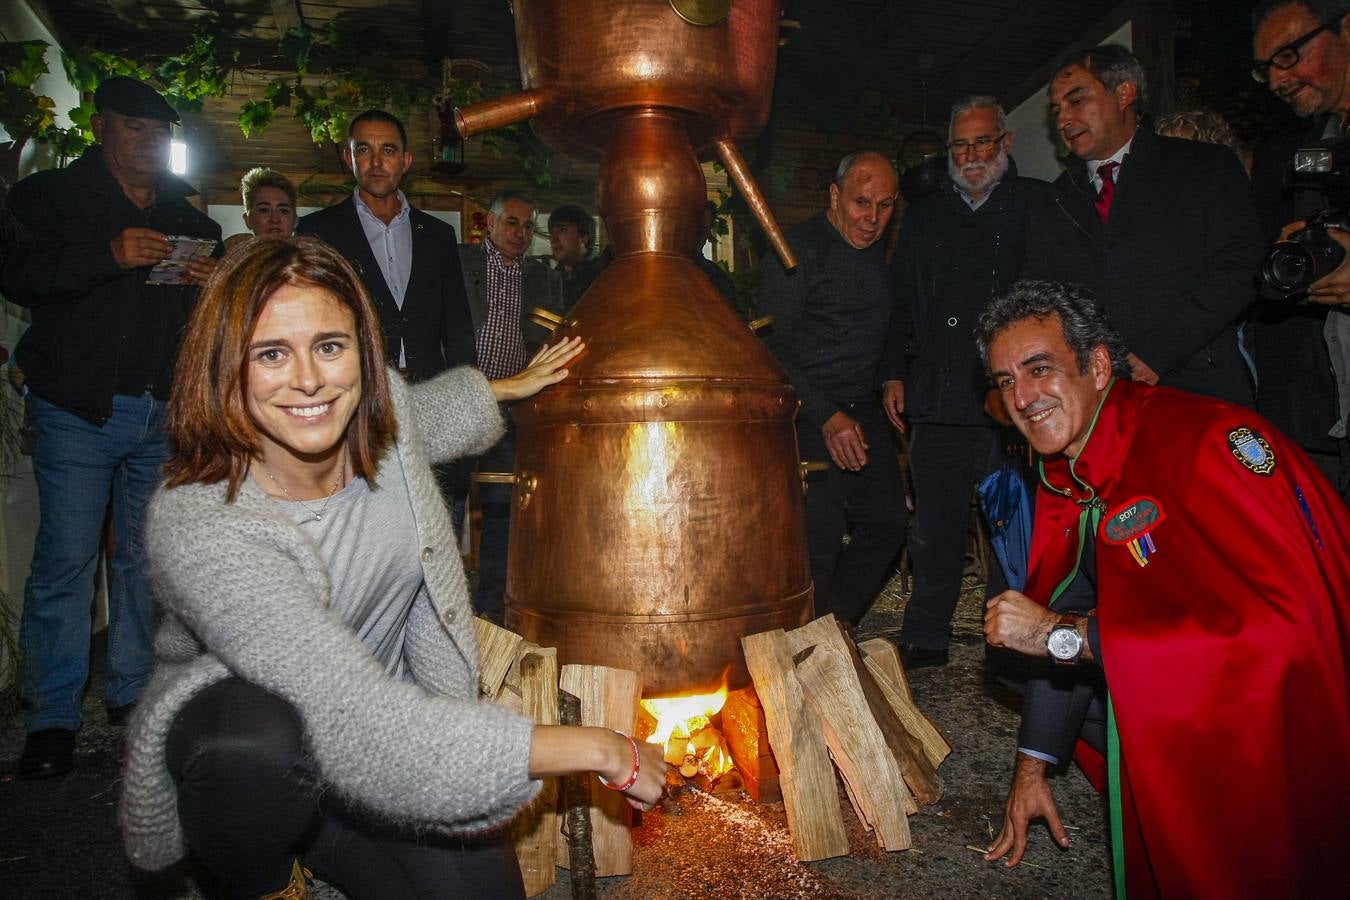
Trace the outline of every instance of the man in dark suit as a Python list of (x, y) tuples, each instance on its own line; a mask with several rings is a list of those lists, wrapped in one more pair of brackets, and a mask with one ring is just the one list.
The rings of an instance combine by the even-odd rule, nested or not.
[[(483, 243), (459, 247), (473, 328), (478, 367), (490, 380), (517, 375), (540, 345), (551, 339), (551, 330), (532, 321), (532, 310), (539, 307), (559, 315), (563, 312), (562, 286), (558, 274), (541, 261), (525, 256), (534, 235), (537, 209), (533, 201), (519, 191), (504, 191), (493, 200), (487, 217), (488, 235)], [(479, 578), (474, 605), (478, 612), (499, 619), (504, 611), (511, 490), (505, 485), (482, 484), (479, 493), (483, 517), (479, 553)], [(506, 436), (478, 460), (482, 471), (509, 472), (514, 469), (514, 433), (509, 424)]]
[(1102, 302), (1111, 321), (1125, 339), (1134, 380), (1174, 387), (1247, 405), (1253, 402), (1251, 378), (1239, 350), (1235, 320), (1255, 300), (1254, 273), (1266, 250), (1245, 173), (1235, 155), (1225, 147), (1159, 136), (1140, 121), (1146, 109), (1147, 86), (1142, 67), (1129, 51), (1117, 44), (1075, 51), (1067, 55), (1050, 82), (1049, 97), (1057, 128), (1074, 156), (1050, 193), (1027, 210), (1027, 256), (1022, 276), (1083, 284)]
[(414, 161), (403, 125), (397, 118), (381, 110), (366, 110), (351, 121), (343, 157), (357, 179), (357, 189), (344, 201), (299, 219), (296, 233), (316, 235), (342, 253), (355, 268), (373, 296), (384, 329), (388, 359), (412, 380), (422, 380), (452, 367), (475, 362), (472, 327), (457, 253), (451, 251), (458, 243), (451, 225), (412, 207), (398, 185)]

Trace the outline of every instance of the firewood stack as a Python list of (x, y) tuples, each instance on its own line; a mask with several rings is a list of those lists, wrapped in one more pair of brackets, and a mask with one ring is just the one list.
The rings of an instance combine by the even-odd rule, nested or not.
[(846, 855), (849, 851), (834, 774), (837, 766), (848, 798), (860, 820), (887, 851), (910, 849), (912, 844), (907, 815), (940, 799), (943, 785), (935, 770), (952, 749), (940, 731), (915, 707), (896, 647), (882, 638), (856, 645), (846, 630), (830, 615), (791, 631), (773, 630), (742, 639), (747, 665), (764, 713), (796, 856), (803, 861)]

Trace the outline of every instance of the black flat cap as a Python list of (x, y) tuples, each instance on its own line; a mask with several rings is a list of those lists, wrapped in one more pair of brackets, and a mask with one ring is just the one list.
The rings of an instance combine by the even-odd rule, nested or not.
[(179, 115), (155, 89), (140, 81), (124, 76), (114, 76), (103, 81), (96, 90), (94, 99), (97, 112), (109, 110), (131, 117), (154, 119), (174, 123), (181, 121)]

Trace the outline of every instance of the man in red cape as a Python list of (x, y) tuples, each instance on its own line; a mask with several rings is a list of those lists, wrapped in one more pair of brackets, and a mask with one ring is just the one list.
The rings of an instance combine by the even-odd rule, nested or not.
[[(1350, 837), (1350, 513), (1299, 448), (1250, 410), (1225, 402), (1127, 381), (1126, 349), (1093, 299), (1076, 286), (1024, 281), (986, 310), (977, 329), (982, 355), (1014, 422), (1042, 458), (1026, 593), (1008, 591), (989, 601), (984, 626), (989, 643), (1044, 660), (1042, 684), (1030, 686), (1003, 830), (985, 858), (1021, 860), (1030, 820), (1044, 817), (1060, 846), (1069, 846), (1045, 775), (1058, 756), (1025, 745), (1058, 730), (1063, 747), (1079, 736), (1076, 759), (1109, 799), (1117, 897), (1315, 897), (1341, 895), (1346, 885), (1342, 864)], [(1104, 712), (1094, 731), (1093, 707)]]

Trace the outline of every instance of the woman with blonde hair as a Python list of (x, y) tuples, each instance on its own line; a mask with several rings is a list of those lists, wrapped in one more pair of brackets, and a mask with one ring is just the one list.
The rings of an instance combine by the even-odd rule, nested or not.
[(162, 869), (190, 851), (238, 897), (306, 897), (302, 860), (352, 897), (521, 896), (524, 890), (509, 838), (500, 828), (535, 794), (541, 777), (593, 770), (640, 809), (658, 800), (665, 778), (661, 749), (604, 729), (544, 726), (477, 698), (478, 660), (471, 612), (455, 537), (429, 464), (485, 450), (503, 431), (498, 403), (527, 397), (567, 376), (565, 365), (584, 349), (577, 339), (544, 348), (520, 375), (492, 382), (468, 367), (410, 386), (387, 368), (377, 314), (358, 276), (334, 250), (311, 238), (259, 238), (225, 260), (213, 275), (187, 329), (168, 414), (172, 451), (147, 521), (148, 552), (165, 620), (157, 640), (158, 667), (130, 726), (122, 808), (125, 842), (133, 864)]

